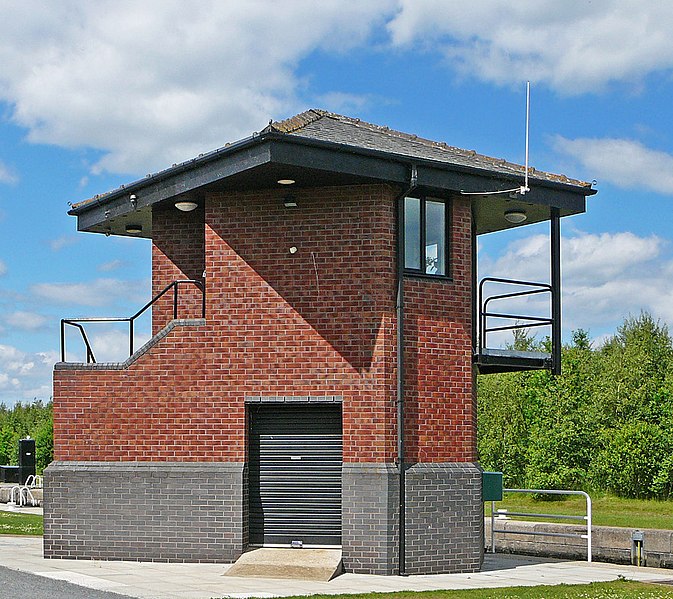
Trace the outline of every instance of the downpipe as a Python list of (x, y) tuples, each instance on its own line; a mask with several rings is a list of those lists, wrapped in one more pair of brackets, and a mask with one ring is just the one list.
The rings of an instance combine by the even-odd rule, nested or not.
[(405, 472), (404, 421), (405, 416), (404, 405), (404, 268), (405, 261), (404, 210), (404, 200), (417, 186), (417, 166), (412, 164), (409, 185), (396, 199), (397, 219), (397, 283), (396, 306), (397, 332), (396, 355), (397, 363), (397, 460), (399, 471), (398, 554), (399, 561), (398, 572), (399, 576), (407, 576), (405, 565), (405, 497), (406, 493)]

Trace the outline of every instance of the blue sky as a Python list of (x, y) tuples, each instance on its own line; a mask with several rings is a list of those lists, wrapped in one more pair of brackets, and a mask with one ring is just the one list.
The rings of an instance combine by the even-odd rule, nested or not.
[[(51, 368), (58, 357), (59, 319), (65, 316), (129, 315), (149, 299), (150, 249), (148, 241), (77, 233), (75, 219), (67, 216), (68, 202), (77, 202), (262, 129), (270, 119), (281, 119), (314, 106), (515, 162), (524, 162), (525, 80), (532, 83), (530, 161), (536, 168), (597, 182), (598, 195), (588, 200), (588, 213), (563, 220), (564, 336), (576, 328), (588, 329), (597, 343), (615, 330), (625, 316), (647, 310), (663, 322), (673, 326), (673, 44), (673, 4), (643, 0), (555, 1), (321, 0), (319, 11), (312, 0), (206, 1), (0, 1), (0, 233), (0, 402), (50, 398)], [(548, 280), (547, 228), (537, 226), (480, 238), (481, 273)], [(119, 357), (127, 342), (121, 330), (103, 328), (94, 335), (100, 359)]]

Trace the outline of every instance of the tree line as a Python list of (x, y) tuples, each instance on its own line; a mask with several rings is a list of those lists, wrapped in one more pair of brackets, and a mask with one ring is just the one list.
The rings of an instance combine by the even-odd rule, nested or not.
[(18, 465), (18, 453), (19, 439), (29, 436), (36, 441), (36, 471), (40, 474), (53, 459), (53, 414), (51, 402), (45, 404), (40, 401), (24, 404), (20, 402), (10, 408), (4, 404), (0, 404), (0, 465)]
[[(485, 470), (503, 471), (505, 487), (563, 489), (606, 492), (623, 497), (673, 499), (673, 342), (666, 326), (656, 321), (646, 312), (625, 319), (615, 334), (597, 347), (592, 347), (587, 331), (574, 331), (571, 342), (562, 350), (562, 376), (553, 376), (545, 370), (478, 376), (478, 445), (481, 463)], [(515, 349), (545, 349), (549, 341), (538, 342), (525, 332), (519, 332), (511, 346)]]

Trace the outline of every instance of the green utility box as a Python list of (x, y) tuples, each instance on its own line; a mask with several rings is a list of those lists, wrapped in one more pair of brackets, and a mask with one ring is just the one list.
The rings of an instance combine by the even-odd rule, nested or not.
[(482, 472), (482, 495), (483, 501), (502, 501), (503, 497), (503, 476), (502, 472)]

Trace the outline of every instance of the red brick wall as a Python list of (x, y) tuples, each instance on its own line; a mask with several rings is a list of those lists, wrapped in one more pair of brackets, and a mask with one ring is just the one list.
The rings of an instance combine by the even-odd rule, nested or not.
[[(245, 457), (245, 398), (251, 396), (343, 396), (344, 462), (389, 462), (395, 460), (395, 259), (394, 190), (385, 186), (357, 186), (296, 191), (298, 209), (284, 208), (281, 191), (212, 194), (207, 199), (204, 228), (197, 217), (171, 211), (156, 213), (153, 222), (153, 289), (158, 290), (177, 277), (198, 278), (205, 265), (208, 307), (206, 326), (176, 328), (127, 370), (56, 370), (54, 375), (55, 453), (56, 460), (244, 461)], [(407, 427), (408, 461), (467, 461), (475, 459), (474, 403), (472, 396), (470, 306), (470, 214), (468, 202), (457, 200), (454, 205), (452, 252), (453, 282), (407, 278)], [(168, 316), (165, 305), (154, 311), (156, 329), (164, 325)]]
[(391, 335), (394, 312), (394, 226), (393, 191), (385, 187), (345, 187), (297, 192), (298, 209), (285, 209), (279, 193), (247, 193), (217, 196), (209, 203), (206, 236), (207, 285), (210, 316), (226, 330), (222, 355), (223, 370), (238, 378), (237, 389), (230, 390), (242, 401), (245, 395), (298, 396), (343, 396), (345, 461), (383, 461), (392, 459), (394, 448), (394, 409), (392, 368), (395, 353)]
[(54, 435), (56, 460), (93, 461), (242, 461), (241, 447), (244, 441), (244, 414), (232, 413), (232, 406), (221, 400), (222, 381), (212, 381), (212, 364), (206, 357), (211, 340), (209, 328), (179, 327), (127, 370), (55, 370), (54, 375)]
[[(201, 281), (205, 265), (204, 213), (202, 208), (187, 213), (179, 211), (172, 206), (166, 208), (153, 210), (152, 237), (152, 297), (156, 296), (168, 285), (174, 281), (188, 279)], [(178, 318), (195, 318), (201, 316), (201, 294), (194, 285), (181, 285), (178, 294)], [(154, 335), (165, 326), (173, 317), (173, 291), (170, 291), (152, 306), (152, 330)]]
[(471, 213), (469, 201), (462, 198), (453, 200), (453, 212), (451, 222), (451, 281), (434, 280), (405, 277), (405, 329), (406, 351), (405, 355), (406, 385), (406, 459), (410, 462), (476, 462), (476, 406), (472, 371), (471, 274)]

